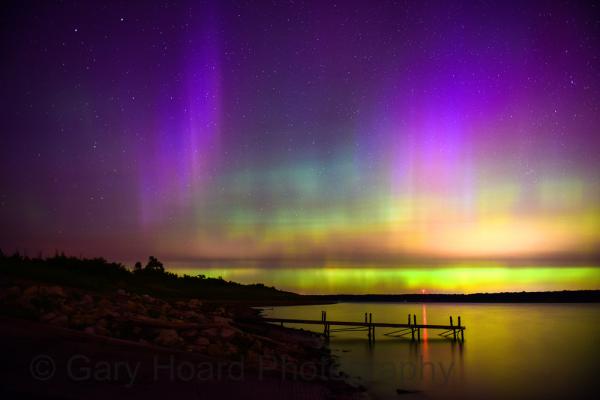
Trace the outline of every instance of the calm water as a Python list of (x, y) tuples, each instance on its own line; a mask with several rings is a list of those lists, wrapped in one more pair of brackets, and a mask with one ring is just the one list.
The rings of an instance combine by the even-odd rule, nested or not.
[[(375, 345), (369, 347), (366, 332), (333, 332), (330, 344), (333, 352), (339, 359), (341, 369), (350, 375), (353, 381), (362, 383), (375, 398), (387, 399), (408, 398), (424, 399), (429, 398), (571, 398), (595, 393), (600, 372), (600, 304), (475, 304), (342, 303), (333, 305), (280, 307), (264, 310), (266, 316), (290, 318), (320, 319), (320, 310), (326, 310), (328, 320), (363, 320), (365, 312), (372, 312), (374, 321), (385, 322), (405, 322), (409, 313), (417, 315), (418, 322), (447, 324), (451, 315), (460, 316), (466, 328), (464, 345), (440, 338), (435, 331), (425, 332), (422, 343), (414, 343), (407, 339), (390, 338), (383, 335), (387, 330), (377, 329)], [(417, 394), (397, 395), (396, 388), (422, 391)]]

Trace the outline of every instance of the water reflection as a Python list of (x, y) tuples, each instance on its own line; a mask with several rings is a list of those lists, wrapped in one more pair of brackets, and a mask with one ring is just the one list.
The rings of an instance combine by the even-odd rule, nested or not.
[(276, 317), (317, 319), (321, 309), (325, 309), (332, 320), (362, 321), (364, 312), (372, 312), (374, 322), (405, 322), (408, 314), (416, 313), (419, 322), (434, 324), (448, 324), (450, 315), (461, 315), (463, 324), (467, 327), (464, 343), (440, 337), (436, 331), (423, 332), (421, 342), (411, 341), (409, 335), (402, 338), (385, 336), (385, 330), (378, 327), (375, 344), (369, 347), (366, 331), (332, 332), (330, 345), (345, 372), (349, 373), (353, 380), (366, 386), (375, 398), (390, 399), (398, 398), (397, 389), (421, 392), (404, 397), (446, 398), (450, 397), (473, 398), (521, 398), (576, 397), (594, 388), (599, 362), (596, 356), (600, 334), (600, 305), (585, 304), (375, 304), (347, 303), (323, 306), (281, 307), (267, 312)]

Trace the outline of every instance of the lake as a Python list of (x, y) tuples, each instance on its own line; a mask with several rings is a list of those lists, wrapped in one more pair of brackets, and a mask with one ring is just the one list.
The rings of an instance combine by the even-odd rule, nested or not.
[[(392, 338), (384, 335), (388, 330), (377, 328), (375, 344), (369, 346), (366, 332), (335, 332), (332, 327), (330, 346), (334, 355), (339, 359), (340, 369), (350, 375), (350, 379), (365, 386), (373, 397), (379, 399), (413, 398), (417, 399), (460, 398), (558, 398), (585, 396), (595, 392), (600, 372), (600, 304), (470, 304), (430, 303), (426, 304), (406, 303), (339, 303), (329, 305), (277, 307), (263, 310), (265, 316), (285, 318), (321, 319), (321, 310), (327, 310), (327, 320), (363, 321), (365, 312), (372, 313), (374, 322), (405, 323), (408, 314), (417, 314), (417, 323), (448, 324), (450, 315), (462, 317), (462, 324), (466, 326), (464, 344), (440, 338), (437, 331), (422, 332), (422, 341), (418, 343), (406, 338)], [(420, 393), (397, 395), (396, 389), (416, 390)], [(314, 330), (323, 331), (315, 325)]]

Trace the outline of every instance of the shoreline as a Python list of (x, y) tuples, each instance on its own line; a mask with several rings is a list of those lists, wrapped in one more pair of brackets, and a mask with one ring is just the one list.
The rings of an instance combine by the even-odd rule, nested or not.
[[(260, 312), (239, 301), (230, 303), (193, 299), (167, 300), (149, 296), (128, 293), (121, 289), (109, 294), (40, 283), (13, 281), (1, 288), (0, 342), (9, 362), (3, 367), (4, 391), (14, 395), (68, 397), (79, 390), (78, 396), (89, 398), (88, 393), (74, 387), (83, 372), (99, 365), (121, 366), (121, 376), (113, 376), (109, 370), (107, 379), (82, 379), (89, 390), (95, 393), (91, 398), (104, 397), (125, 398), (137, 394), (150, 398), (158, 398), (174, 392), (192, 393), (200, 383), (210, 397), (235, 395), (247, 398), (247, 391), (256, 391), (261, 399), (279, 398), (354, 399), (367, 397), (365, 390), (351, 386), (337, 366), (326, 343), (318, 334), (276, 326), (258, 321), (248, 322), (247, 316), (259, 316)], [(50, 358), (56, 370), (51, 380), (37, 379), (32, 374), (32, 364), (39, 355)], [(140, 371), (130, 385), (126, 385), (126, 370)], [(81, 363), (77, 377), (67, 368), (74, 363)], [(160, 375), (156, 373), (156, 358), (160, 356)], [(219, 370), (219, 376), (210, 375)]]

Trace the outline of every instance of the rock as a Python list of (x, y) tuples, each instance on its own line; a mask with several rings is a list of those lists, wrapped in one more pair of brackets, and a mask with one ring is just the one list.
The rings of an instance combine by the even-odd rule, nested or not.
[(130, 300), (129, 299), (126, 303), (124, 308), (128, 311), (131, 312), (136, 312), (138, 309), (138, 305), (134, 302)]
[(154, 341), (156, 343), (160, 345), (169, 347), (181, 345), (183, 343), (183, 339), (176, 333), (178, 332), (173, 329), (161, 329), (158, 336)]
[(68, 317), (65, 315), (58, 315), (50, 321), (50, 324), (59, 326), (66, 327), (68, 324)]
[(235, 329), (227, 327), (223, 328), (221, 328), (220, 332), (220, 336), (225, 339), (229, 339), (235, 336), (237, 332)]
[(3, 297), (14, 298), (18, 297), (21, 293), (21, 290), (19, 286), (14, 286), (5, 290), (3, 294)]
[(228, 355), (236, 354), (238, 351), (237, 347), (230, 343), (225, 343), (224, 346), (224, 352)]
[(172, 309), (172, 307), (168, 304), (164, 304), (161, 308), (160, 310), (162, 314), (169, 314)]
[(411, 390), (399, 389), (400, 388), (396, 389), (396, 393), (400, 395), (409, 394), (413, 394), (420, 393), (420, 391), (416, 390)]
[(112, 309), (110, 309), (106, 311), (105, 315), (111, 317), (115, 318), (119, 318), (121, 315), (118, 310)]
[(181, 315), (184, 319), (193, 320), (199, 319), (198, 318), (199, 316), (200, 315), (193, 311), (184, 311)]
[(220, 325), (229, 325), (232, 321), (232, 319), (224, 317), (218, 316), (213, 316), (213, 322)]
[(117, 291), (117, 295), (121, 296), (125, 296), (126, 297), (130, 295), (126, 292), (126, 291), (122, 289), (118, 289)]
[(40, 290), (41, 293), (49, 296), (64, 297), (62, 298), (67, 297), (66, 293), (62, 287), (60, 286), (52, 286), (48, 287), (45, 287)]
[(254, 340), (250, 348), (258, 353), (260, 353), (262, 350), (262, 342), (259, 340)]
[(72, 325), (76, 327), (82, 327), (95, 325), (96, 321), (96, 320), (92, 315), (86, 314), (82, 314), (79, 313), (72, 315), (70, 319)]
[(75, 309), (71, 306), (67, 304), (62, 304), (60, 308), (61, 308), (61, 312), (64, 314), (69, 315), (73, 314), (74, 310)]
[(209, 344), (207, 347), (207, 354), (214, 357), (220, 357), (224, 356), (224, 351), (220, 345), (216, 344)]
[(94, 327), (90, 326), (84, 328), (83, 332), (87, 334), (91, 334), (92, 335), (96, 334), (96, 331)]
[(198, 336), (194, 342), (195, 345), (200, 346), (208, 346), (210, 343), (209, 339), (201, 336), (199, 338)]
[(82, 297), (81, 302), (83, 304), (88, 304), (88, 305), (93, 303), (94, 302), (93, 297), (88, 294), (86, 294)]
[(97, 335), (106, 336), (110, 336), (110, 331), (107, 329), (103, 327), (99, 326), (95, 326), (94, 329), (94, 330)]
[(181, 336), (187, 338), (189, 338), (194, 337), (198, 335), (198, 331), (194, 329), (190, 329), (192, 330), (186, 330), (182, 332), (181, 331)]
[(205, 316), (201, 314), (198, 314), (196, 318), (196, 321), (199, 323), (206, 323), (208, 320), (209, 319)]
[(31, 286), (27, 288), (26, 288), (23, 293), (23, 296), (28, 297), (32, 297), (38, 295), (39, 291), (39, 287), (37, 286)]
[(98, 303), (98, 307), (102, 309), (108, 310), (112, 305), (111, 301), (105, 298), (101, 298), (99, 302)]
[(148, 303), (153, 304), (155, 301), (156, 300), (152, 297), (146, 294), (145, 294), (143, 295), (142, 296), (142, 300)]
[(257, 363), (259, 360), (260, 356), (257, 352), (252, 350), (248, 350), (246, 354), (246, 359), (251, 363)]
[(142, 304), (138, 303), (136, 303), (137, 305), (137, 310), (136, 312), (141, 315), (143, 315), (147, 314), (148, 311), (147, 310)]
[(16, 299), (16, 303), (19, 308), (26, 309), (32, 311), (36, 311), (35, 307), (31, 302), (32, 299), (29, 297), (22, 296)]
[(199, 308), (202, 306), (202, 302), (200, 300), (196, 299), (192, 299), (188, 301), (188, 307), (193, 308)]
[(200, 332), (202, 336), (215, 337), (219, 335), (219, 332), (217, 328), (207, 328), (209, 329), (205, 329)]
[(40, 319), (43, 322), (49, 322), (55, 318), (56, 316), (56, 314), (52, 312), (50, 312), (41, 316)]

